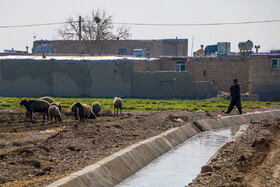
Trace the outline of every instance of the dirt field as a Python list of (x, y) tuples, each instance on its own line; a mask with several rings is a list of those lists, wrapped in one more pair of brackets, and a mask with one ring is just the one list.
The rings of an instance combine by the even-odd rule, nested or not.
[(205, 118), (211, 118), (223, 113), (217, 110), (209, 113), (201, 111), (169, 111), (147, 112), (140, 112), (126, 113), (122, 115), (113, 115), (108, 112), (94, 120), (88, 120), (88, 122), (82, 123), (76, 122), (70, 112), (64, 112), (63, 117), (63, 121), (58, 123), (50, 122), (42, 122), (42, 116), (38, 115), (33, 123), (24, 121), (24, 111), (7, 111), (1, 110), (0, 115), (0, 184), (5, 186), (40, 185), (47, 184), (55, 180), (73, 172), (81, 169), (86, 166), (94, 163), (107, 156), (128, 146), (140, 141), (156, 135), (171, 128), (183, 125), (187, 121)]
[(280, 119), (275, 119), (277, 120), (264, 121), (257, 123), (250, 124), (248, 128), (242, 136), (237, 141), (224, 145), (212, 159), (210, 163), (203, 167), (200, 174), (189, 186), (280, 186)]
[[(105, 111), (96, 119), (89, 120), (83, 123), (76, 122), (71, 113), (67, 111), (63, 111), (63, 121), (58, 123), (50, 122), (42, 122), (42, 116), (36, 114), (35, 118), (35, 122), (24, 121), (25, 110), (0, 110), (0, 186), (40, 186), (45, 185), (96, 162), (128, 146), (140, 141), (159, 134), (171, 128), (180, 126), (188, 121), (209, 118), (215, 118), (219, 115), (225, 115), (221, 110), (214, 110), (210, 112), (198, 111), (181, 111), (177, 110), (169, 111), (141, 112), (125, 113), (122, 115), (112, 115), (109, 111)], [(256, 109), (246, 109), (243, 111), (252, 111)], [(236, 114), (236, 110), (231, 114)], [(259, 108), (257, 110), (265, 110)]]

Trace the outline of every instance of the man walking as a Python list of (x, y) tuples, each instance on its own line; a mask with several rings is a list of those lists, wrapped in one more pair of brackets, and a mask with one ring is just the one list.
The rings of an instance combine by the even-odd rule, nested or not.
[(242, 114), (241, 100), (240, 97), (240, 88), (238, 84), (238, 80), (236, 79), (233, 80), (233, 84), (230, 88), (231, 97), (231, 101), (227, 111), (226, 113), (229, 114), (232, 110), (234, 107), (235, 106), (236, 106), (239, 112), (239, 114)]

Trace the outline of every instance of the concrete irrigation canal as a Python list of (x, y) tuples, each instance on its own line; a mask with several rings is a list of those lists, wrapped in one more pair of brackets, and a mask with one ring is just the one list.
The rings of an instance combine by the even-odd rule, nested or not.
[[(138, 186), (141, 184), (148, 186), (163, 186), (171, 181), (176, 186), (180, 186), (188, 184), (198, 174), (200, 169), (219, 148), (234, 134), (229, 127), (237, 127), (252, 122), (257, 122), (280, 117), (280, 109), (276, 110), (257, 112), (240, 115), (227, 116), (213, 119), (205, 119), (186, 123), (186, 124), (169, 130), (158, 135), (132, 145), (118, 152), (117, 152), (94, 164), (86, 167), (79, 171), (71, 174), (49, 185), (50, 186), (85, 186), (113, 186), (119, 184), (134, 174), (136, 183), (128, 183), (124, 182), (122, 186)], [(136, 178), (142, 171), (137, 172), (154, 161), (158, 166), (154, 167), (153, 164), (143, 170), (143, 174), (143, 178)], [(172, 175), (168, 172), (179, 169), (182, 164), (184, 169), (176, 171)], [(150, 178), (144, 178), (152, 173), (159, 174)], [(155, 160), (169, 151), (172, 150), (167, 156), (162, 157), (158, 160)], [(171, 160), (175, 160), (172, 165), (168, 155), (171, 155)], [(161, 160), (165, 160), (167, 164), (160, 164)], [(158, 181), (163, 182), (162, 184), (153, 183)], [(179, 177), (179, 179), (174, 179), (174, 175)], [(161, 174), (165, 169), (167, 173)], [(178, 185), (174, 183), (174, 181), (178, 182)], [(214, 129), (223, 129), (216, 131)], [(187, 168), (189, 164), (191, 169)], [(192, 161), (188, 161), (191, 157)], [(137, 182), (139, 179), (142, 182)]]
[(165, 187), (180, 186), (184, 186), (192, 181), (200, 172), (201, 168), (218, 150), (221, 147), (232, 137), (239, 128), (238, 126), (236, 127), (230, 127), (216, 130), (206, 131), (196, 135), (167, 153), (161, 156), (155, 160), (150, 164), (141, 170), (118, 185), (118, 187), (126, 187), (139, 186), (143, 187), (156, 186)]

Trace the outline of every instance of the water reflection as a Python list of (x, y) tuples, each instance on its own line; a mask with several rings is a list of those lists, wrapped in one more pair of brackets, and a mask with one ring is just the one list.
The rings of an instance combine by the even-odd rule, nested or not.
[(206, 163), (217, 151), (221, 147), (235, 134), (239, 127), (230, 127), (228, 128), (204, 132), (197, 135), (191, 138), (182, 144), (165, 154), (155, 160), (150, 164), (138, 172), (134, 175), (130, 177), (117, 186), (122, 187), (134, 186), (147, 187), (153, 186), (154, 187), (159, 187), (184, 186), (191, 182), (197, 175), (200, 171), (201, 167), (206, 164)]

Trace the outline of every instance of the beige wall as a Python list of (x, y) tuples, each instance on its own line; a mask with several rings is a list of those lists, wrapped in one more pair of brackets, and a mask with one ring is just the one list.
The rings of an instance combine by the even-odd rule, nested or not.
[(255, 94), (261, 94), (269, 96), (278, 96), (279, 100), (280, 98), (280, 70), (272, 70), (271, 67), (271, 59), (274, 58), (280, 58), (280, 55), (252, 55), (249, 64), (249, 78), (250, 84), (249, 89), (250, 93)]
[(187, 72), (167, 72), (135, 72), (133, 79), (133, 90), (132, 97), (149, 98), (179, 98), (198, 99), (214, 97), (218, 94), (218, 90), (212, 83), (208, 82), (194, 82), (191, 73)]
[[(142, 49), (146, 48), (151, 53), (151, 57), (168, 56), (188, 56), (188, 39), (168, 39), (164, 40), (106, 40), (102, 41), (102, 46), (101, 55), (119, 55), (119, 49), (126, 49), (126, 55), (133, 55), (133, 49)], [(32, 51), (35, 52), (35, 48), (40, 45), (45, 44), (51, 44), (51, 50), (52, 54), (80, 54), (80, 51), (88, 51), (88, 50), (84, 41), (80, 42), (75, 40), (71, 41), (71, 40), (66, 41), (60, 40), (55, 40), (51, 41), (45, 40), (34, 41)], [(96, 47), (96, 42), (93, 42), (95, 47), (94, 48), (95, 54), (98, 54)]]
[(165, 61), (161, 59), (162, 60), (145, 61), (137, 61), (133, 63), (133, 67), (134, 71), (139, 72), (148, 72), (165, 71), (175, 71), (175, 67), (176, 63), (172, 61)]
[(116, 96), (123, 97), (163, 98), (173, 98), (198, 99), (205, 98), (217, 95), (218, 91), (214, 85), (208, 82), (194, 82), (191, 73), (187, 72), (142, 72), (134, 72), (134, 66), (140, 66), (140, 64), (146, 64), (146, 67), (154, 65), (154, 69), (160, 68), (160, 63), (158, 60), (154, 61), (140, 60), (78, 60), (32, 59), (0, 59), (0, 96), (21, 96), (38, 97), (47, 95), (61, 97), (112, 97)]
[[(190, 60), (186, 62), (186, 70), (192, 73), (195, 81), (208, 81), (213, 82), (216, 87), (221, 91), (229, 92), (229, 88), (232, 84), (232, 79), (237, 78), (241, 84), (241, 92), (244, 93), (248, 92), (248, 88), (249, 86), (248, 82), (249, 78), (249, 58), (237, 57), (213, 57), (211, 58), (195, 58)], [(205, 75), (202, 73), (205, 71)]]

